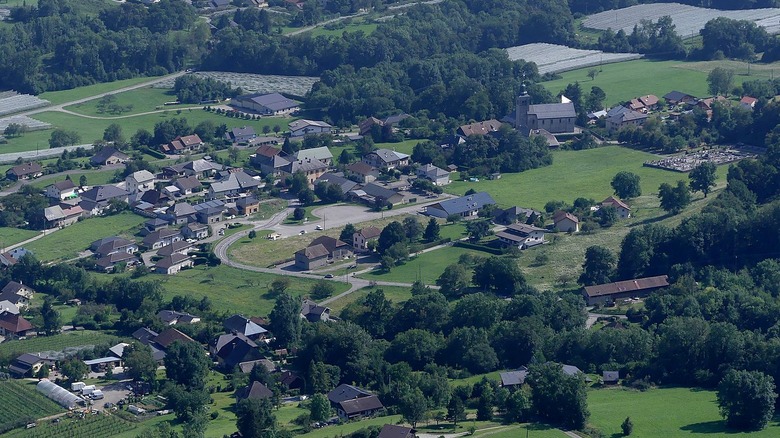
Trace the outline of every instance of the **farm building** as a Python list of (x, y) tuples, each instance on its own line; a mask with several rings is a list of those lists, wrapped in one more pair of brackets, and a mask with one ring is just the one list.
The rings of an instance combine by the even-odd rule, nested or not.
[(76, 395), (57, 385), (47, 379), (41, 379), (36, 386), (37, 391), (41, 393), (61, 406), (67, 409), (73, 408), (83, 400)]
[(11, 168), (6, 171), (6, 178), (13, 181), (21, 180), (25, 180), (39, 177), (43, 175), (43, 170), (42, 166), (38, 163), (32, 162), (34, 163), (26, 163), (15, 166)]
[(255, 112), (262, 115), (280, 115), (292, 113), (300, 109), (300, 103), (285, 97), (279, 93), (263, 94), (258, 93), (254, 94), (243, 95), (232, 99), (232, 104), (237, 107)]
[(496, 235), (500, 242), (510, 247), (516, 247), (520, 249), (525, 249), (545, 243), (544, 234), (546, 230), (530, 225), (519, 223), (509, 225), (504, 231), (499, 231)]
[(618, 299), (622, 299), (634, 297), (646, 297), (652, 292), (669, 286), (668, 278), (665, 274), (661, 276), (649, 277), (591, 286), (586, 286), (583, 291), (583, 295), (588, 305), (602, 304), (608, 302), (613, 302)]

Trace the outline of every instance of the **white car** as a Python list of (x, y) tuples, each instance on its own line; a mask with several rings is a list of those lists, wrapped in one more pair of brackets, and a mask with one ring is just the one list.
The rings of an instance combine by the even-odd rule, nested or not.
[(315, 229), (318, 230), (323, 230), (323, 227), (321, 225), (317, 225)]

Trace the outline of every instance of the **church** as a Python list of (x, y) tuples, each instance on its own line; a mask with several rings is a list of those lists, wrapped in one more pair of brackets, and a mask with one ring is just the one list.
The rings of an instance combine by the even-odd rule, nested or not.
[(518, 130), (529, 131), (534, 131), (543, 130), (553, 134), (573, 133), (575, 130), (576, 112), (573, 104), (564, 97), (562, 97), (563, 103), (547, 104), (541, 104), (531, 105), (531, 96), (524, 92), (516, 99), (515, 126)]

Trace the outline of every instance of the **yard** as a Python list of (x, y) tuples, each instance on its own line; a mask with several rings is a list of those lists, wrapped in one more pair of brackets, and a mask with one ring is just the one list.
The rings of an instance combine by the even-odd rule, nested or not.
[(659, 61), (642, 59), (599, 66), (599, 74), (591, 80), (586, 73), (593, 68), (586, 68), (560, 73), (561, 79), (541, 83), (553, 94), (559, 93), (570, 83), (579, 82), (585, 94), (594, 86), (602, 88), (606, 94), (605, 105), (614, 105), (642, 95), (653, 94), (660, 98), (668, 92), (675, 90), (701, 97), (710, 96), (706, 79), (709, 72), (717, 66), (735, 70), (734, 83), (738, 85), (745, 81), (762, 78), (767, 79), (772, 75), (772, 71), (780, 66), (780, 62), (764, 65), (750, 65), (751, 76), (747, 75), (747, 64), (733, 61), (682, 62), (678, 61)]
[[(327, 306), (331, 309), (332, 313), (337, 315), (347, 306), (365, 296), (373, 290), (373, 288), (363, 288), (338, 299), (327, 304)], [(384, 293), (386, 299), (396, 304), (401, 303), (411, 298), (411, 289), (407, 287), (389, 286), (376, 286), (376, 289), (381, 289)]]
[[(655, 193), (662, 182), (673, 183), (679, 180), (686, 180), (688, 175), (641, 166), (646, 160), (657, 159), (656, 155), (619, 146), (606, 146), (582, 151), (557, 151), (553, 153), (553, 165), (512, 174), (503, 174), (499, 180), (482, 180), (478, 182), (456, 181), (445, 187), (445, 192), (462, 195), (469, 189), (489, 192), (500, 206), (506, 208), (515, 205), (528, 208), (542, 209), (547, 202), (553, 200), (560, 200), (571, 204), (577, 197), (592, 198), (599, 202), (612, 194), (611, 181), (618, 171), (630, 171), (640, 176), (643, 195), (651, 195)], [(721, 166), (718, 171), (719, 182), (724, 183), (728, 166)]]
[(39, 261), (61, 261), (77, 257), (79, 253), (86, 250), (92, 242), (98, 239), (115, 235), (130, 237), (136, 233), (137, 229), (146, 219), (140, 216), (130, 213), (122, 213), (114, 216), (89, 218), (51, 233), (48, 230), (46, 236), (31, 243), (25, 247), (33, 252)]
[(630, 417), (634, 425), (634, 435), (640, 437), (665, 437), (698, 435), (710, 438), (729, 437), (749, 437), (754, 438), (775, 437), (780, 435), (780, 424), (776, 421), (770, 422), (770, 426), (762, 431), (749, 433), (736, 433), (725, 428), (725, 423), (719, 414), (714, 391), (685, 388), (661, 388), (643, 392), (619, 389), (610, 389), (592, 390), (588, 392), (588, 404), (591, 414), (590, 423), (603, 432), (605, 437), (615, 437), (622, 436), (620, 425), (626, 417)]
[[(223, 265), (211, 268), (199, 266), (193, 269), (184, 270), (174, 276), (150, 276), (144, 278), (160, 280), (166, 292), (163, 299), (169, 300), (176, 295), (192, 295), (199, 299), (206, 296), (210, 299), (215, 309), (221, 309), (227, 311), (241, 312), (248, 315), (268, 315), (273, 307), (276, 298), (269, 293), (270, 284), (280, 276), (236, 269)], [(317, 280), (292, 277), (284, 277), (290, 280), (290, 286), (287, 291), (296, 296), (306, 296)], [(333, 282), (336, 294), (346, 291), (348, 284)]]
[(412, 282), (419, 280), (428, 285), (434, 285), (437, 279), (444, 271), (446, 267), (452, 264), (457, 264), (460, 256), (464, 254), (468, 254), (476, 256), (489, 257), (491, 254), (480, 251), (450, 246), (424, 253), (412, 258), (400, 266), (395, 267), (389, 272), (385, 272), (378, 270), (359, 276), (371, 280), (402, 282)]

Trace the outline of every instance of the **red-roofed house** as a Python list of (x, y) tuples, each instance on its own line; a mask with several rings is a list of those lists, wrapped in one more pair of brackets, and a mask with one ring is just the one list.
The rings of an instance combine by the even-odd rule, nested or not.
[(740, 105), (742, 108), (752, 110), (755, 106), (758, 100), (756, 98), (748, 96), (744, 96), (740, 101)]
[(32, 330), (33, 327), (31, 323), (19, 315), (8, 312), (0, 314), (0, 335), (10, 339), (13, 339), (26, 336), (28, 331)]
[(600, 203), (602, 207), (611, 206), (615, 208), (617, 212), (619, 217), (623, 219), (630, 217), (630, 212), (631, 208), (624, 202), (614, 196), (610, 196)]
[(187, 151), (193, 151), (199, 149), (203, 144), (203, 142), (197, 134), (186, 136), (181, 136), (177, 137), (167, 144), (164, 144), (160, 146), (161, 151), (166, 154), (181, 154)]
[(572, 214), (564, 211), (559, 211), (555, 213), (553, 219), (555, 228), (563, 232), (579, 232), (579, 219)]

